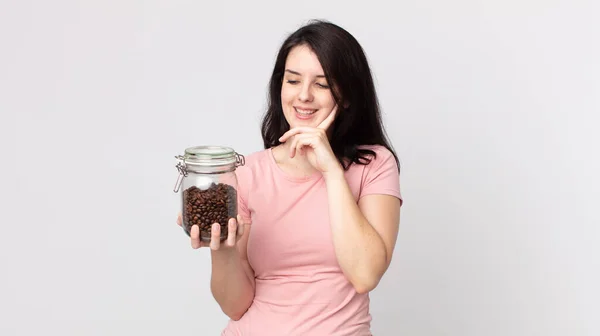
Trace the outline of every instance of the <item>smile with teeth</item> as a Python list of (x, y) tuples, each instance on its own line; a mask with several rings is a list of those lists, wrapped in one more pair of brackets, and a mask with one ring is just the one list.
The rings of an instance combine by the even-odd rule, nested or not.
[(300, 109), (296, 107), (294, 107), (295, 111), (300, 114), (305, 115), (310, 115), (316, 112), (318, 110), (308, 110)]

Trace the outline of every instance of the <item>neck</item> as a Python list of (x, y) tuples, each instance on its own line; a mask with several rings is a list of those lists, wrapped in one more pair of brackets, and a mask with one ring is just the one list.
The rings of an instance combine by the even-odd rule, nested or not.
[(310, 163), (305, 155), (301, 155), (297, 152), (293, 158), (289, 156), (290, 152), (290, 147), (291, 141), (287, 142), (273, 148), (273, 152), (276, 162), (284, 169), (295, 175), (309, 175), (313, 174), (317, 171)]

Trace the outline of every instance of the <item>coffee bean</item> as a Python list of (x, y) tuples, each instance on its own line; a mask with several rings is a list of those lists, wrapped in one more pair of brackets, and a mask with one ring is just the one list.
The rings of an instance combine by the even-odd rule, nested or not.
[(193, 225), (199, 225), (201, 239), (205, 241), (210, 241), (213, 223), (219, 223), (221, 229), (220, 240), (222, 241), (226, 239), (228, 235), (228, 222), (229, 218), (236, 218), (237, 214), (237, 193), (235, 188), (229, 185), (223, 183), (213, 184), (208, 189), (203, 190), (195, 186), (192, 186), (182, 192), (183, 208), (182, 217), (184, 230), (189, 235)]

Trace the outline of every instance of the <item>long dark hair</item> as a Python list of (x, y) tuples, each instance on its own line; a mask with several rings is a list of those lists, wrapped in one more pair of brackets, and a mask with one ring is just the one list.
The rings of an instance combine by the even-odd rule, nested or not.
[(265, 149), (279, 145), (279, 137), (289, 130), (290, 126), (284, 117), (281, 100), (281, 92), (286, 60), (289, 53), (295, 46), (308, 45), (316, 55), (323, 69), (327, 81), (330, 85), (334, 98), (338, 105), (338, 113), (332, 126), (331, 148), (345, 170), (353, 163), (360, 164), (368, 164), (371, 160), (369, 156), (376, 157), (376, 152), (359, 146), (367, 145), (382, 145), (391, 151), (399, 167), (398, 157), (388, 139), (382, 123), (379, 104), (370, 68), (364, 52), (357, 40), (348, 32), (335, 24), (321, 20), (313, 20), (288, 36), (282, 45), (278, 53), (269, 85), (269, 106), (262, 120), (261, 131)]

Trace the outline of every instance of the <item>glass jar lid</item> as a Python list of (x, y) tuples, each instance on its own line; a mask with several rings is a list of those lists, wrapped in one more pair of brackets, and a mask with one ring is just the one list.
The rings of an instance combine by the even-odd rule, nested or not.
[(232, 148), (221, 146), (213, 146), (207, 145), (205, 146), (198, 146), (187, 148), (183, 157), (177, 157), (179, 158), (189, 165), (195, 165), (214, 166), (236, 164), (239, 160), (238, 155)]

